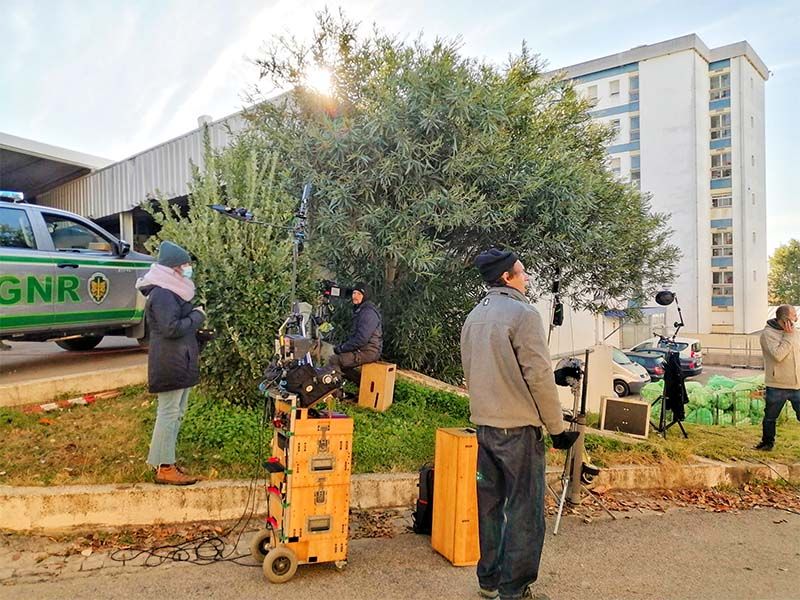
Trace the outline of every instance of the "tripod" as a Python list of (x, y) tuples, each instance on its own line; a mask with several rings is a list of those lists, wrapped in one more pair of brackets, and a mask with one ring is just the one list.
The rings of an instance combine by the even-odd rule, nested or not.
[(561, 495), (557, 494), (551, 485), (547, 484), (550, 491), (558, 502), (558, 510), (553, 533), (557, 535), (564, 507), (567, 501), (573, 505), (580, 505), (582, 501), (581, 490), (585, 491), (612, 519), (616, 520), (616, 518), (596, 495), (591, 492), (581, 481), (581, 477), (584, 466), (583, 458), (584, 454), (584, 439), (586, 424), (586, 401), (587, 391), (589, 350), (586, 350), (583, 371), (577, 378), (568, 376), (567, 381), (573, 393), (573, 412), (570, 421), (570, 431), (579, 431), (579, 437), (567, 452), (563, 471), (561, 477)]
[[(651, 425), (655, 431), (662, 435), (666, 439), (668, 429), (674, 425), (678, 425), (684, 437), (688, 439), (688, 435), (682, 423), (682, 419), (678, 415), (683, 413), (682, 407), (686, 399), (686, 391), (680, 364), (679, 353), (668, 346), (667, 361), (664, 376), (664, 391), (652, 404), (661, 401), (658, 425), (651, 420)], [(679, 407), (679, 411), (673, 408), (673, 417), (671, 422), (666, 423), (666, 405), (669, 400), (671, 407)]]

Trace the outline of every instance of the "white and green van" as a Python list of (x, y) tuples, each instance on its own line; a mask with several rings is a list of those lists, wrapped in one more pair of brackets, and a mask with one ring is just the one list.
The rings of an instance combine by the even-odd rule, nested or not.
[(116, 238), (89, 220), (72, 213), (43, 206), (25, 203), (18, 194), (1, 193), (0, 198), (0, 340), (23, 341), (53, 341), (66, 350), (87, 350), (97, 346), (105, 335), (125, 335), (141, 340), (145, 339), (144, 298), (135, 288), (135, 281), (154, 262), (150, 256), (132, 252), (129, 244)]

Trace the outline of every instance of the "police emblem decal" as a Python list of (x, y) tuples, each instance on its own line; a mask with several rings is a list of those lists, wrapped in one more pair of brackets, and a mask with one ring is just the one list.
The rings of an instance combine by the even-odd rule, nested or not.
[(88, 290), (90, 298), (97, 304), (101, 304), (107, 297), (109, 290), (109, 281), (105, 274), (97, 272), (91, 275), (87, 283)]

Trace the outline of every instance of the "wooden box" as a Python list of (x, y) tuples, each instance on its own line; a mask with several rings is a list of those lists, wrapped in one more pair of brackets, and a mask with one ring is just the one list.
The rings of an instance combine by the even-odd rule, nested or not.
[(361, 378), (358, 405), (381, 412), (385, 411), (392, 405), (394, 387), (396, 375), (396, 364), (380, 362), (366, 363), (361, 368)]
[(276, 519), (284, 542), (317, 540), (322, 539), (347, 539), (349, 524), (349, 499), (350, 485), (327, 485), (321, 484), (317, 486), (297, 487), (290, 486), (284, 499), (274, 493), (268, 493), (269, 509), (270, 515)]
[(434, 486), (431, 542), (433, 548), (457, 566), (475, 565), (480, 557), (478, 529), (477, 491), (476, 486), (477, 460), (478, 443), (474, 430), (462, 428), (439, 428), (436, 434), (434, 469)]
[(644, 439), (648, 437), (650, 421), (650, 411), (651, 407), (648, 402), (621, 398), (603, 396), (601, 399), (600, 430), (620, 432)]

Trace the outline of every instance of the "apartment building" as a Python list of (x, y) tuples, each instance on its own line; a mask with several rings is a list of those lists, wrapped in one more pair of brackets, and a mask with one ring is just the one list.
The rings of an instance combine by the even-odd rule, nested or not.
[(683, 310), (687, 333), (746, 333), (762, 328), (767, 312), (767, 268), (764, 99), (764, 85), (770, 74), (766, 66), (746, 41), (711, 49), (693, 34), (558, 69), (575, 82), (576, 89), (592, 102), (591, 117), (611, 127), (616, 135), (607, 148), (609, 169), (651, 195), (653, 210), (669, 213), (674, 242), (683, 251), (675, 281), (662, 283), (676, 291)]

